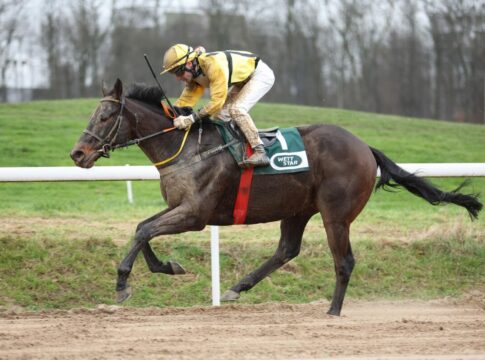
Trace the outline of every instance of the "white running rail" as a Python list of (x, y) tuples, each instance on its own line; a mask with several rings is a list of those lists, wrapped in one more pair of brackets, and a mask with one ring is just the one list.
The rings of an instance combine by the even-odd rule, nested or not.
[[(140, 180), (159, 180), (159, 175), (157, 169), (153, 166), (96, 166), (90, 169), (84, 169), (72, 166), (66, 167), (0, 167), (0, 182), (23, 182), (66, 181), (92, 181), (96, 180), (117, 181)], [(398, 165), (409, 172), (425, 177), (485, 177), (485, 163), (406, 163)]]

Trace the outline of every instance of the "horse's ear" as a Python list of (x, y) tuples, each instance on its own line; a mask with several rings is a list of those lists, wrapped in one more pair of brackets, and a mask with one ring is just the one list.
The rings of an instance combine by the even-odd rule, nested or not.
[(106, 97), (109, 93), (109, 89), (108, 89), (105, 81), (103, 80), (102, 79), (101, 88), (101, 89), (103, 97)]
[(117, 99), (121, 99), (122, 94), (123, 90), (122, 83), (120, 79), (118, 77), (115, 83), (113, 91), (114, 91), (113, 96)]

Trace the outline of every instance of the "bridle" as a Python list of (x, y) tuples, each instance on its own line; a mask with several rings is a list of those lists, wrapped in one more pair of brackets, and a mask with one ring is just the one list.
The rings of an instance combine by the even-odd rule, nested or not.
[(123, 122), (123, 111), (125, 108), (125, 98), (123, 97), (119, 100), (112, 97), (106, 97), (102, 99), (101, 98), (100, 102), (105, 102), (107, 101), (117, 103), (121, 105), (118, 115), (115, 122), (110, 129), (107, 135), (103, 138), (100, 136), (87, 129), (82, 132), (96, 139), (99, 143), (100, 147), (97, 151), (103, 157), (108, 158), (110, 157), (109, 152), (119, 148), (127, 147), (133, 145), (137, 145), (141, 142), (152, 138), (156, 136), (170, 132), (178, 128), (175, 127), (171, 127), (149, 135), (130, 140), (122, 144), (114, 144), (114, 143), (118, 136), (121, 126)]
[(110, 129), (107, 135), (103, 138), (98, 135), (87, 129), (82, 132), (89, 135), (97, 140), (100, 145), (100, 149), (96, 151), (102, 154), (100, 155), (103, 157), (109, 158), (109, 152), (118, 146), (112, 146), (117, 137), (122, 124), (123, 118), (123, 112), (125, 105), (125, 101), (124, 97), (120, 100), (110, 97), (106, 97), (102, 99), (101, 98), (100, 102), (105, 102), (107, 101), (116, 103), (121, 104), (120, 110), (116, 119), (116, 120)]

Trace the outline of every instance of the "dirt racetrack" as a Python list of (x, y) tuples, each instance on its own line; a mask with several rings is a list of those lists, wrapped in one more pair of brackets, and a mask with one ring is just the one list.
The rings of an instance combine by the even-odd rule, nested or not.
[(367, 359), (485, 359), (485, 305), (482, 294), (478, 293), (460, 301), (450, 299), (430, 301), (347, 301), (341, 318), (326, 315), (327, 302), (298, 305), (280, 303), (256, 305), (226, 305), (219, 308), (204, 307), (184, 308), (150, 308), (140, 309), (101, 305), (92, 310), (80, 309), (35, 313), (22, 313), (14, 309), (0, 313), (0, 359), (323, 359), (334, 358)]

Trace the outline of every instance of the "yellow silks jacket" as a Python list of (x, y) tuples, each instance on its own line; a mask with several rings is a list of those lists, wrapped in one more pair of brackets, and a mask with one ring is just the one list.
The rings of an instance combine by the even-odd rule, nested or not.
[(187, 106), (191, 107), (195, 106), (204, 93), (205, 89), (209, 87), (210, 95), (210, 100), (199, 112), (199, 116), (203, 117), (208, 115), (211, 116), (218, 113), (222, 108), (226, 100), (229, 88), (234, 84), (241, 83), (247, 80), (254, 71), (260, 58), (250, 52), (229, 50), (227, 51), (213, 52), (201, 54), (198, 58), (199, 65), (203, 73), (187, 84), (179, 98), (174, 105), (181, 107)]

